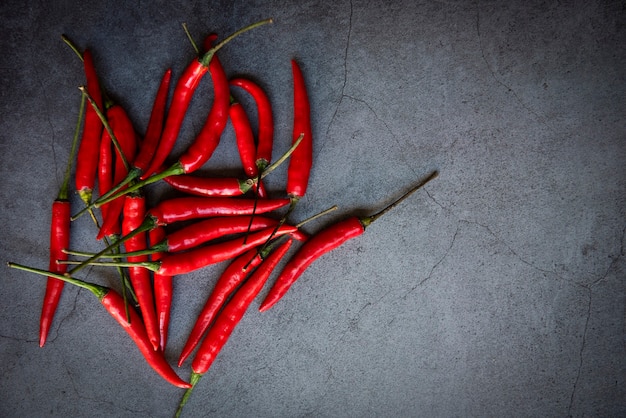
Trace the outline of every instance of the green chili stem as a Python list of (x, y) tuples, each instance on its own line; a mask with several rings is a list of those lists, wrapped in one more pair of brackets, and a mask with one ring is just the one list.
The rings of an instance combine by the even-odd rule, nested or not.
[(60, 274), (15, 263), (7, 262), (8, 267), (33, 273), (48, 277), (52, 277), (77, 286), (88, 290), (101, 300), (108, 293), (109, 289), (103, 286), (97, 285), (97, 284), (73, 278), (71, 276)]
[(366, 227), (383, 215), (389, 211), (394, 208), (408, 197), (421, 188), (429, 182), (438, 176), (438, 172), (434, 171), (425, 179), (421, 181), (393, 202), (378, 212), (373, 215), (362, 218), (360, 220), (364, 227)]
[(187, 25), (188, 24), (184, 23), (182, 25), (184, 31), (197, 55), (201, 54), (200, 53), (200, 51), (198, 47), (190, 33), (187, 27)]
[(80, 270), (88, 265), (103, 255), (109, 253), (112, 249), (116, 249), (123, 243), (129, 239), (134, 237), (142, 233), (150, 230), (154, 228), (157, 222), (151, 217), (146, 217), (143, 223), (136, 229), (108, 246), (88, 259), (83, 261), (79, 264), (73, 269), (69, 271), (70, 275)]
[(201, 378), (203, 374), (192, 372), (190, 380), (191, 387), (186, 390), (180, 402), (175, 414), (175, 418), (180, 418), (182, 411), (190, 396), (195, 386)]
[(269, 18), (252, 24), (245, 27), (236, 31), (217, 44), (208, 51), (200, 58), (200, 62), (206, 67), (208, 67), (211, 60), (215, 53), (234, 38), (250, 30), (254, 29), (263, 25), (273, 23), (273, 19)]
[[(157, 261), (131, 262), (115, 261), (111, 262), (95, 261), (90, 261), (88, 265), (97, 266), (120, 267), (141, 267), (146, 268), (152, 271), (158, 271), (160, 267), (160, 263)], [(75, 265), (79, 265), (82, 263), (80, 261), (68, 260), (58, 260), (57, 262), (60, 264)]]
[(63, 181), (58, 194), (57, 200), (69, 200), (69, 186), (71, 175), (71, 171), (72, 163), (74, 159), (76, 152), (80, 134), (80, 129), (84, 113), (85, 103), (85, 97), (81, 95), (81, 100), (78, 117), (69, 156), (64, 175)]
[(63, 41), (74, 51), (81, 61), (84, 61), (83, 55), (78, 49), (74, 43), (65, 35), (61, 35)]

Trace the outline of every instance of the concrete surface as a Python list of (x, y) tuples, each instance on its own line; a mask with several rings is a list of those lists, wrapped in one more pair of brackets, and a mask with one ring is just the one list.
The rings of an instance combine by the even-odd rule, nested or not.
[[(80, 99), (77, 87), (84, 82), (79, 61), (59, 37), (65, 33), (82, 48), (91, 47), (106, 90), (128, 109), (139, 133), (144, 132), (157, 81), (169, 65), (177, 77), (194, 54), (180, 25), (185, 21), (197, 41), (214, 30), (223, 36), (254, 21), (273, 16), (276, 24), (242, 36), (219, 53), (228, 74), (252, 76), (268, 90), (276, 113), (276, 154), (286, 149), (291, 127), (291, 57), (301, 62), (311, 95), (315, 155), (309, 191), (293, 218), (302, 219), (336, 203), (341, 210), (304, 228), (310, 233), (347, 214), (373, 213), (432, 170), (440, 170), (439, 178), (369, 228), (366, 234), (315, 263), (275, 308), (260, 315), (256, 301), (190, 399), (183, 416), (258, 417), (501, 416), (608, 417), (626, 416), (625, 275), (626, 191), (625, 2), (375, 1), (339, 1), (328, 2), (40, 1), (2, 3), (0, 134), (1, 259), (46, 268), (49, 209), (61, 182)], [(37, 347), (38, 319), (45, 283), (40, 277), (4, 268), (0, 289), (0, 417), (171, 417), (183, 392), (165, 383), (146, 365), (137, 349), (88, 292), (69, 287), (65, 290), (47, 346)], [(173, 364), (222, 264), (177, 279), (167, 357)], [(201, 85), (174, 153), (179, 155), (200, 127), (213, 98), (208, 80)], [(238, 173), (232, 130), (229, 126), (217, 153), (202, 171)], [(74, 226), (72, 248), (99, 249), (90, 220), (82, 218)], [(117, 287), (115, 272), (94, 267), (80, 277)], [(280, 196), (286, 174), (284, 168), (267, 180), (272, 194)], [(152, 204), (172, 193), (157, 185), (147, 190)], [(177, 371), (188, 379), (188, 364)]]

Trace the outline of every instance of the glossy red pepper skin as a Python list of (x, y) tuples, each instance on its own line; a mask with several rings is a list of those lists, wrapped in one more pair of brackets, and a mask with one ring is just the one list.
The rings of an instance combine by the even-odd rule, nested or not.
[[(156, 223), (162, 226), (176, 222), (194, 219), (218, 216), (241, 215), (249, 215), (253, 213), (255, 203), (254, 199), (236, 199), (224, 197), (185, 197), (181, 198), (176, 198), (163, 201), (149, 211), (149, 215), (153, 217)], [(274, 211), (289, 204), (289, 199), (264, 199), (257, 202), (255, 213), (259, 214)]]
[(250, 80), (243, 78), (235, 78), (230, 81), (230, 85), (239, 87), (243, 89), (252, 96), (256, 104), (257, 109), (258, 127), (257, 141), (255, 161), (259, 170), (263, 170), (271, 161), (273, 148), (274, 126), (272, 109), (270, 101), (267, 95), (259, 85)]
[(305, 134), (302, 140), (291, 156), (290, 163), (288, 168), (287, 193), (294, 198), (302, 198), (305, 194), (307, 189), (312, 163), (312, 134), (310, 114), (310, 106), (305, 83), (301, 70), (296, 61), (292, 60), (293, 85), (294, 93), (294, 103), (293, 140), (295, 142), (301, 134)]
[[(90, 202), (96, 179), (101, 138), (103, 127), (102, 123), (96, 112), (91, 105), (85, 109), (85, 118), (81, 140), (76, 161), (75, 180), (75, 187), (82, 200), (86, 203)], [(90, 50), (86, 50), (83, 54), (84, 69), (86, 78), (86, 87), (87, 91), (101, 110), (103, 100), (100, 86)]]
[[(241, 104), (235, 102), (230, 105), (229, 115), (235, 132), (237, 146), (242, 164), (244, 172), (249, 179), (258, 179), (259, 169), (256, 164), (256, 146), (251, 126), (245, 110)], [(265, 198), (267, 195), (263, 183), (259, 182), (259, 187), (253, 186), (254, 190), (258, 193), (259, 197)]]
[(218, 144), (227, 122), (230, 103), (230, 96), (227, 77), (221, 64), (217, 56), (213, 56), (209, 64), (209, 71), (212, 78), (214, 89), (214, 97), (211, 109), (201, 130), (193, 142), (186, 151), (179, 159), (179, 163), (186, 174), (192, 173), (201, 167), (212, 155)]
[[(153, 278), (154, 288), (155, 308), (159, 331), (160, 339), (160, 349), (164, 351), (167, 343), (171, 309), (173, 294), (173, 281), (171, 276), (167, 276), (155, 273)], [(149, 238), (151, 246), (165, 239), (165, 231), (163, 227), (158, 227), (149, 231)], [(158, 260), (163, 257), (163, 253), (156, 253), (152, 255), (152, 260)]]
[[(157, 273), (172, 276), (186, 274), (204, 267), (234, 258), (249, 250), (265, 243), (270, 236), (274, 233), (274, 228), (273, 227), (249, 234), (245, 237), (231, 240), (224, 242), (200, 247), (184, 252), (166, 254), (160, 261), (160, 266)], [(275, 232), (274, 236), (276, 237), (291, 233), (298, 229), (294, 226), (284, 225)]]
[[(114, 173), (113, 169), (114, 153), (110, 136), (104, 129), (102, 132), (99, 152), (98, 169), (98, 190), (100, 195), (107, 193), (113, 186)], [(100, 206), (101, 215), (103, 220), (106, 219), (106, 213), (110, 203)]]
[[(126, 112), (120, 105), (114, 105), (107, 110), (107, 120), (118, 142), (126, 159), (130, 164), (134, 160), (137, 149), (137, 136), (131, 121)], [(122, 212), (124, 205), (124, 197), (113, 200), (108, 205), (102, 226), (98, 234), (97, 239), (101, 239), (105, 236), (118, 234), (120, 229), (119, 218)], [(123, 164), (119, 151), (115, 149), (114, 170), (113, 185), (122, 181), (128, 173), (128, 169)], [(106, 129), (103, 134), (105, 142), (107, 136), (109, 143), (111, 140)]]
[(200, 177), (188, 175), (176, 175), (163, 179), (175, 189), (186, 193), (198, 196), (240, 196), (244, 194), (252, 188), (252, 184), (248, 181), (235, 178)]
[(165, 73), (158, 88), (157, 92), (144, 138), (137, 156), (133, 163), (134, 167), (143, 173), (148, 168), (161, 139), (161, 135), (163, 130), (167, 100), (171, 78), (172, 70), (168, 69)]
[(237, 216), (226, 216), (211, 218), (199, 221), (167, 235), (164, 240), (167, 252), (178, 252), (196, 247), (206, 242), (232, 234), (244, 233), (248, 231), (252, 232), (277, 225), (278, 221), (274, 219), (261, 216), (254, 216), (251, 223), (251, 216), (247, 215), (241, 215)]
[(162, 350), (155, 350), (147, 334), (142, 320), (133, 309), (129, 309), (130, 319), (130, 324), (127, 319), (124, 300), (119, 294), (111, 289), (108, 289), (108, 291), (100, 300), (102, 304), (110, 315), (117, 321), (133, 340), (148, 363), (152, 368), (168, 382), (178, 387), (187, 389), (192, 386), (180, 378), (168, 363), (165, 358)]
[(256, 178), (258, 174), (258, 168), (256, 165), (256, 147), (253, 132), (247, 115), (242, 105), (237, 102), (230, 104), (229, 114), (235, 133), (237, 146), (244, 171), (247, 177), (252, 178)]
[(203, 374), (207, 372), (237, 325), (254, 299), (259, 293), (272, 271), (288, 250), (291, 243), (291, 239), (276, 249), (254, 272), (246, 282), (238, 289), (219, 315), (205, 337), (192, 363), (192, 371), (196, 374)]
[(174, 146), (182, 125), (184, 118), (193, 96), (202, 78), (208, 72), (208, 67), (202, 64), (199, 59), (194, 59), (186, 68), (176, 84), (167, 116), (159, 144), (153, 157), (150, 165), (142, 175), (140, 179), (145, 179), (158, 170), (166, 160)]
[[(155, 350), (159, 349), (160, 345), (160, 336), (152, 287), (150, 271), (140, 267), (129, 267), (128, 271), (130, 280), (136, 295), (146, 329), (147, 334)], [(123, 198), (124, 202), (123, 212), (122, 233), (126, 235), (138, 228), (143, 222), (146, 212), (146, 205), (144, 196), (132, 195), (128, 195)], [(124, 245), (127, 252), (139, 251), (147, 249), (147, 238), (145, 233), (141, 233), (125, 241)], [(148, 261), (148, 256), (129, 256), (127, 261), (132, 262)]]
[(334, 224), (311, 237), (299, 250), (285, 266), (264, 300), (261, 304), (259, 310), (264, 311), (268, 310), (282, 298), (293, 284), (308, 267), (316, 260), (323, 255), (342, 245), (347, 241), (363, 234), (365, 228), (358, 217), (352, 217)]
[[(70, 202), (66, 200), (57, 200), (52, 203), (52, 212), (50, 234), (49, 271), (55, 273), (64, 274), (67, 270), (67, 265), (57, 263), (57, 260), (67, 260), (68, 256), (62, 250), (69, 248), (70, 240)], [(46, 288), (40, 319), (39, 342), (40, 347), (43, 347), (46, 341), (65, 283), (58, 279), (48, 276)]]
[(248, 275), (257, 266), (261, 263), (262, 259), (258, 253), (257, 249), (252, 249), (234, 259), (220, 276), (206, 302), (195, 323), (179, 356), (178, 365), (180, 367), (202, 339), (204, 334), (220, 309), (224, 304), (226, 300), (233, 291)]

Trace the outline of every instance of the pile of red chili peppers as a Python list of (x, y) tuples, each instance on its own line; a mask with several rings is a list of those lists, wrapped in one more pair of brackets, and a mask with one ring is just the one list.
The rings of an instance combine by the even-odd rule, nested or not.
[[(203, 53), (191, 61), (176, 83), (170, 98), (171, 69), (166, 70), (158, 88), (145, 134), (138, 134), (123, 107), (107, 95), (90, 51), (80, 52), (68, 39), (63, 37), (83, 62), (85, 83), (74, 139), (62, 187), (52, 205), (48, 271), (8, 262), (10, 267), (48, 276), (40, 322), (39, 345), (45, 344), (64, 285), (70, 283), (88, 290), (98, 298), (106, 310), (134, 341), (150, 366), (169, 383), (186, 390), (177, 411), (178, 416), (197, 382), (208, 370), (235, 327), (277, 266), (285, 260), (284, 266), (259, 308), (263, 313), (278, 302), (312, 262), (345, 242), (362, 234), (370, 224), (438, 174), (433, 173), (380, 212), (368, 217), (349, 217), (311, 236), (300, 230), (305, 221), (294, 225), (287, 220), (293, 208), (306, 193), (312, 165), (313, 140), (309, 101), (304, 77), (297, 61), (291, 61), (293, 80), (293, 121), (292, 146), (288, 153), (273, 163), (274, 127), (272, 109), (268, 96), (260, 85), (245, 77), (228, 78), (216, 54), (230, 40), (249, 30), (272, 22), (268, 19), (243, 28), (218, 43), (215, 34), (206, 38)], [(220, 262), (228, 262), (202, 309), (178, 360), (179, 367), (194, 353), (189, 381), (182, 380), (165, 358), (174, 277)], [(192, 99), (202, 79), (208, 72), (213, 84), (213, 103), (203, 126), (187, 150), (169, 166), (164, 164), (170, 157)], [(191, 175), (208, 161), (218, 145), (229, 120), (234, 130), (242, 171), (241, 179)], [(88, 212), (98, 229), (96, 238), (104, 241), (105, 249), (95, 254), (70, 250), (71, 220)], [(114, 266), (120, 274), (120, 293), (112, 288), (78, 279), (76, 274), (89, 265)], [(289, 157), (285, 192), (271, 198), (262, 181), (264, 177)], [(149, 209), (146, 204), (145, 186), (162, 180), (181, 193), (181, 197), (163, 200)], [(242, 93), (251, 95), (259, 126), (254, 133), (247, 111), (234, 97)], [(74, 162), (74, 188), (85, 205), (72, 216), (70, 208), (70, 179)], [(184, 221), (192, 222), (171, 232), (166, 226)], [(296, 240), (299, 247), (289, 259), (285, 258)], [(286, 214), (277, 217), (276, 211), (288, 206)]]

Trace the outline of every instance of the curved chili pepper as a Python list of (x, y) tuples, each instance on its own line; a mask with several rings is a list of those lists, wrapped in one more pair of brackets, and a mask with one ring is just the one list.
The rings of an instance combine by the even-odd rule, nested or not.
[(289, 249), (292, 240), (289, 240), (276, 249), (252, 274), (246, 282), (238, 289), (219, 315), (205, 337), (192, 363), (191, 388), (187, 389), (179, 405), (176, 416), (178, 417), (192, 392), (194, 386), (209, 369), (217, 356), (226, 343), (232, 332), (243, 317), (249, 306), (261, 290), (267, 279), (275, 267)]
[(258, 142), (256, 148), (256, 153), (255, 162), (260, 171), (264, 170), (271, 161), (273, 147), (274, 125), (271, 104), (268, 97), (262, 88), (257, 84), (250, 80), (243, 78), (235, 78), (230, 81), (230, 85), (242, 88), (252, 96), (256, 104), (257, 109), (258, 127)]
[(239, 196), (244, 194), (250, 190), (254, 186), (254, 181), (250, 179), (227, 178), (205, 177), (200, 177), (188, 175), (169, 176), (164, 179), (167, 183), (177, 190), (190, 194), (198, 196)]
[(261, 312), (269, 309), (282, 298), (293, 284), (312, 263), (320, 257), (338, 247), (347, 241), (361, 235), (370, 224), (419, 189), (429, 181), (438, 176), (436, 171), (425, 180), (415, 186), (394, 202), (374, 215), (362, 218), (352, 217), (332, 225), (310, 238), (286, 265), (277, 279), (259, 308)]
[(256, 147), (252, 130), (248, 117), (242, 105), (236, 101), (230, 104), (229, 114), (235, 133), (237, 146), (244, 171), (247, 177), (251, 179), (257, 179), (258, 183), (253, 187), (260, 197), (266, 197), (266, 193), (262, 182), (258, 179), (259, 173), (259, 169), (256, 164)]
[[(82, 137), (77, 156), (75, 175), (75, 187), (81, 199), (87, 204), (91, 203), (92, 193), (95, 183), (101, 137), (103, 126), (96, 112), (91, 106), (87, 106), (85, 113), (85, 119)], [(87, 49), (83, 54), (84, 69), (86, 77), (86, 85), (87, 91), (101, 109), (103, 100), (98, 78), (93, 61), (91, 52)]]
[(201, 340), (205, 332), (228, 297), (233, 291), (257, 265), (261, 263), (262, 259), (256, 249), (252, 249), (234, 259), (220, 276), (215, 285), (196, 321), (179, 356), (178, 365), (180, 367)]
[(167, 100), (171, 78), (172, 70), (168, 69), (165, 73), (158, 88), (148, 124), (144, 138), (137, 156), (133, 162), (133, 170), (138, 170), (142, 173), (147, 169), (158, 146), (161, 136), (163, 130)]
[(212, 155), (219, 143), (220, 138), (227, 122), (230, 103), (230, 98), (227, 77), (217, 55), (213, 57), (209, 64), (209, 71), (212, 78), (214, 89), (214, 97), (213, 104), (203, 127), (192, 143), (178, 161), (183, 173), (188, 174), (193, 172), (200, 168)]
[[(107, 120), (121, 148), (123, 155), (120, 155), (120, 150), (115, 149), (114, 172), (113, 184), (120, 183), (126, 176), (129, 169), (123, 162), (133, 161), (137, 150), (137, 136), (131, 121), (123, 107), (119, 105), (113, 105), (107, 111)], [(124, 206), (124, 199), (117, 199), (110, 202), (101, 228), (96, 239), (100, 239), (106, 236), (116, 234), (119, 230), (119, 218)], [(106, 129), (103, 132), (103, 142), (111, 139)]]
[[(160, 347), (163, 352), (167, 342), (173, 292), (173, 284), (172, 277), (155, 273), (153, 277), (155, 305), (160, 338)], [(149, 237), (151, 245), (161, 242), (165, 237), (165, 231), (163, 227), (158, 227), (149, 231)], [(152, 260), (159, 260), (164, 255), (161, 253), (156, 253), (152, 255)]]
[(123, 328), (135, 343), (146, 360), (151, 367), (168, 382), (178, 387), (187, 389), (192, 386), (180, 378), (167, 362), (161, 350), (154, 350), (145, 330), (142, 320), (132, 308), (129, 312), (131, 320), (129, 322), (126, 317), (126, 308), (124, 300), (116, 291), (107, 287), (77, 279), (68, 275), (58, 274), (13, 263), (7, 263), (8, 267), (17, 269), (46, 276), (50, 276), (85, 289), (89, 291), (100, 300), (101, 303), (107, 311)]
[[(160, 336), (152, 289), (151, 279), (149, 271), (143, 268), (137, 267), (129, 267), (129, 277), (136, 295), (142, 315), (148, 336), (155, 350), (159, 349), (160, 345)], [(126, 235), (138, 228), (141, 225), (146, 213), (146, 207), (145, 198), (141, 195), (128, 195), (124, 197), (122, 233)], [(124, 243), (127, 252), (139, 251), (147, 249), (147, 244), (146, 235), (142, 233), (134, 236)], [(147, 256), (127, 256), (128, 262), (141, 262), (147, 260)]]
[(294, 96), (293, 141), (297, 140), (301, 134), (304, 134), (302, 141), (292, 154), (288, 169), (287, 192), (293, 199), (298, 199), (304, 196), (306, 192), (312, 164), (312, 135), (310, 113), (310, 106), (303, 75), (296, 61), (292, 60), (292, 65)]

